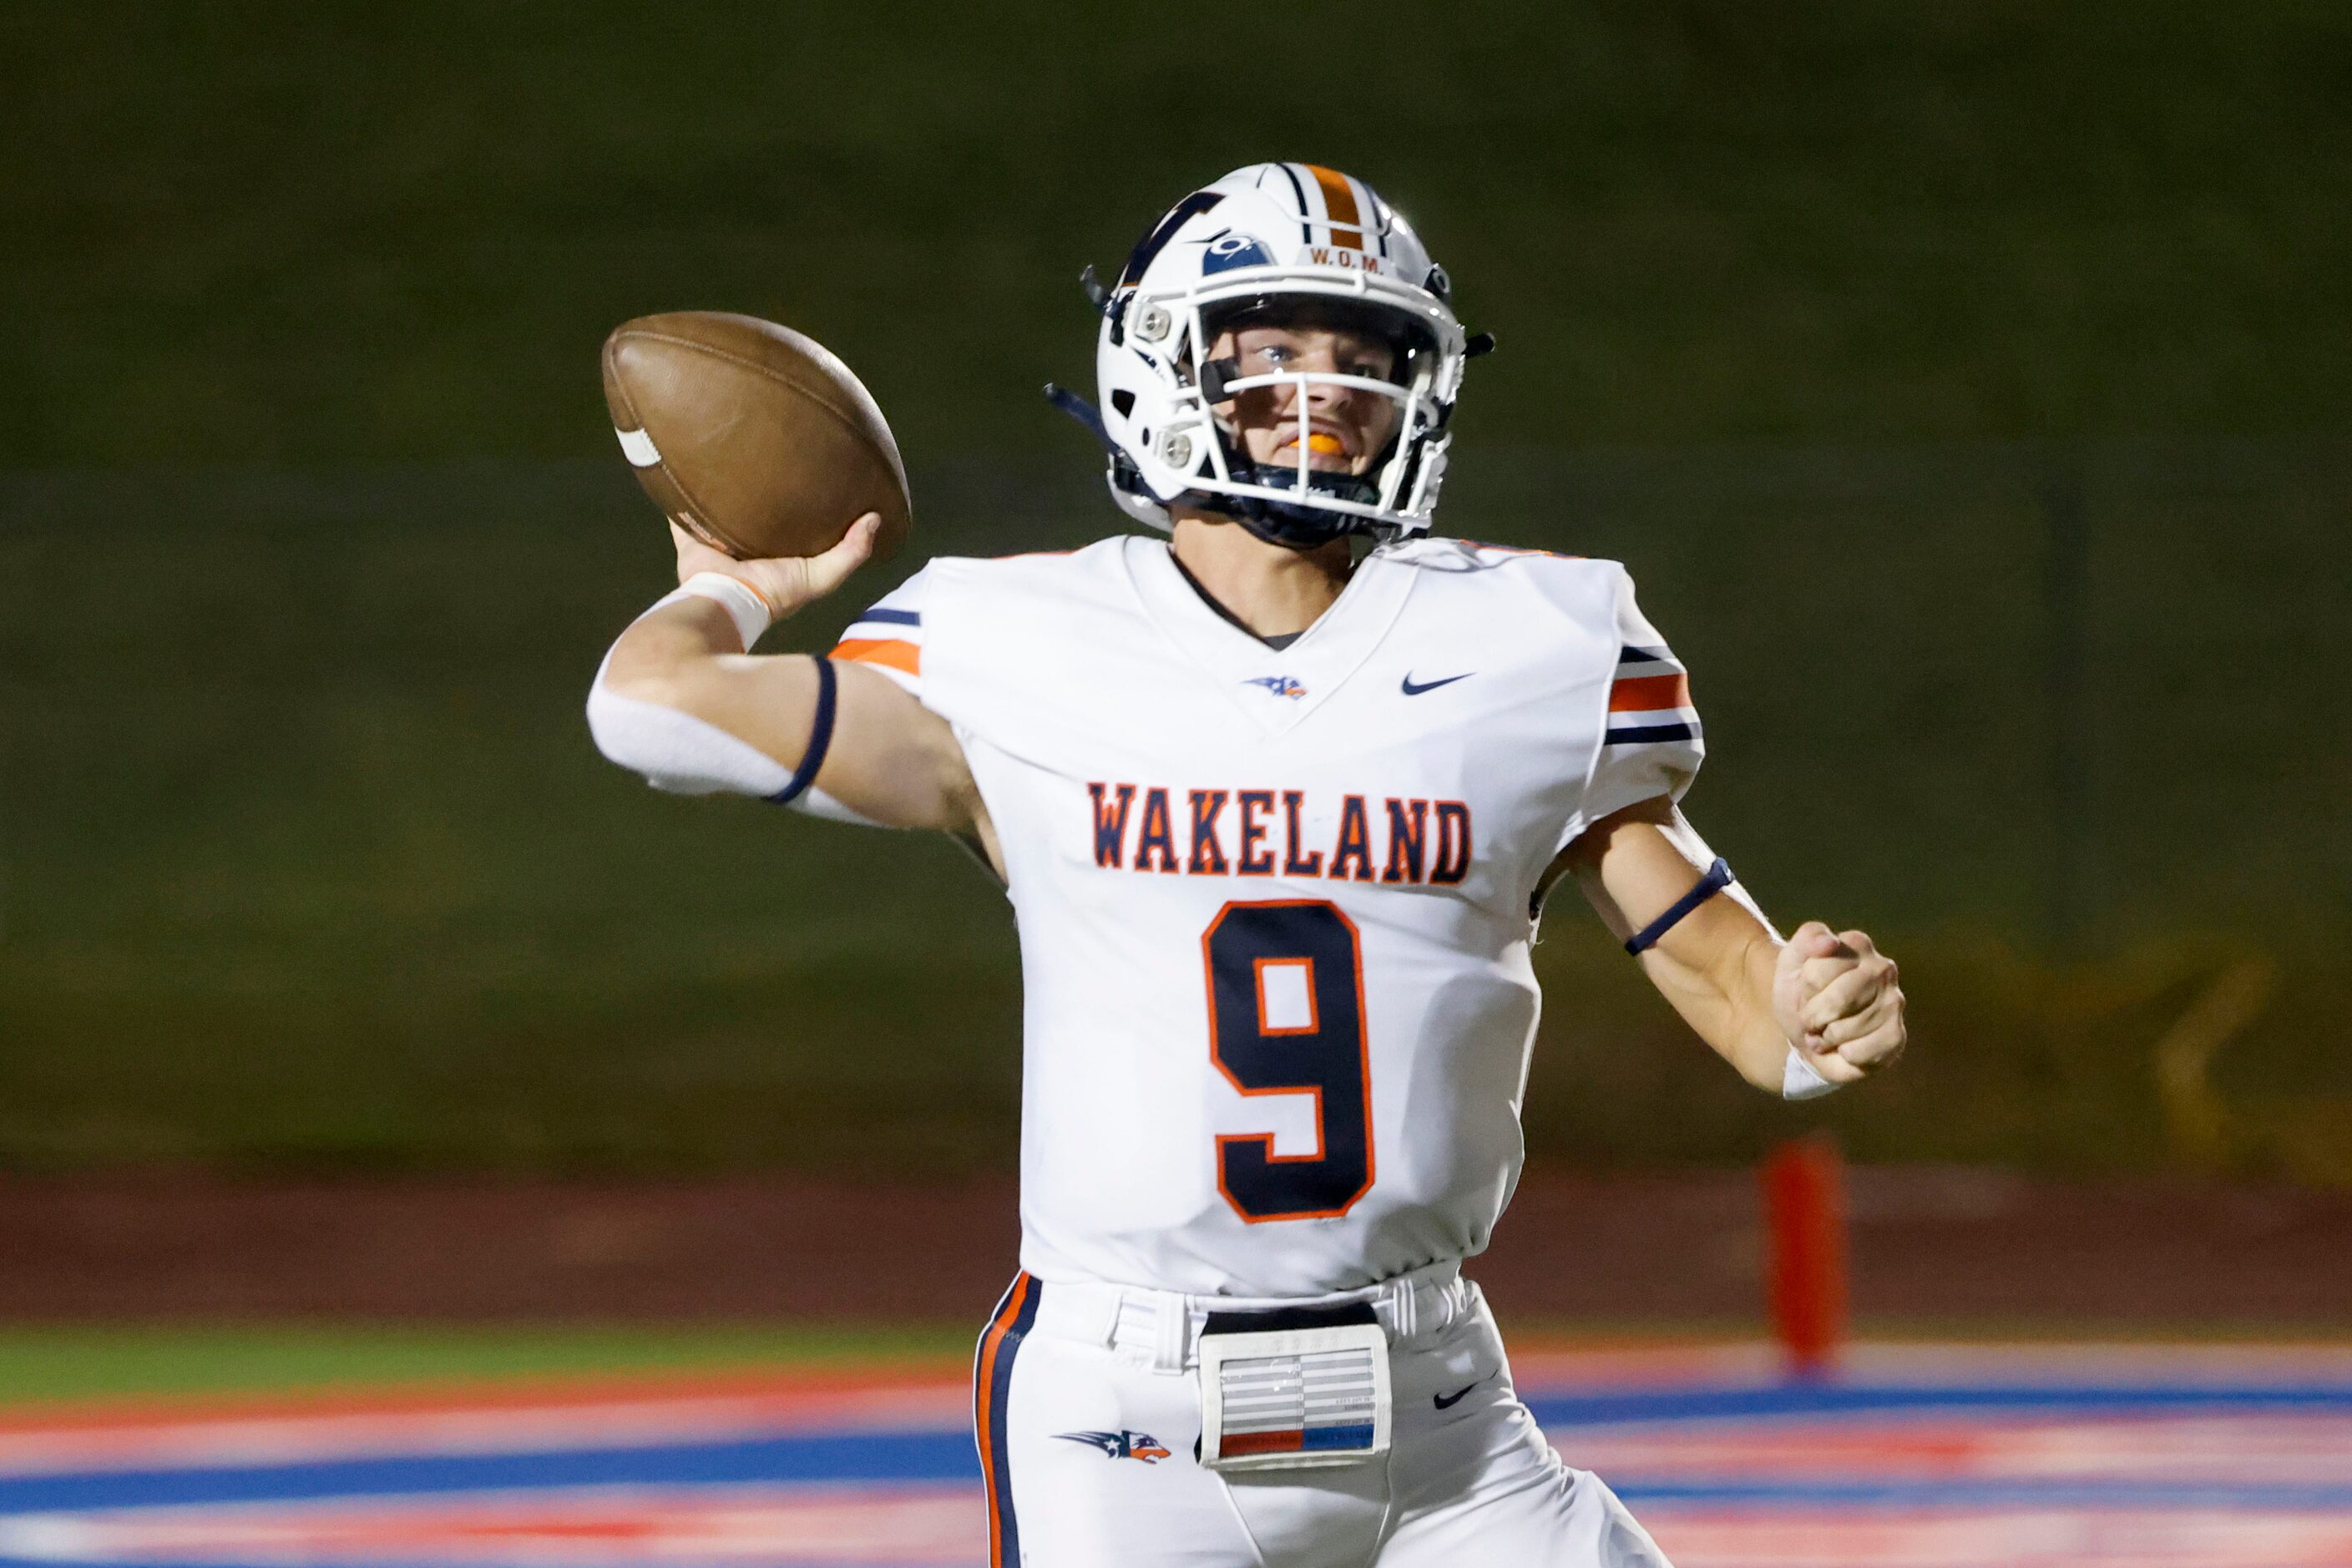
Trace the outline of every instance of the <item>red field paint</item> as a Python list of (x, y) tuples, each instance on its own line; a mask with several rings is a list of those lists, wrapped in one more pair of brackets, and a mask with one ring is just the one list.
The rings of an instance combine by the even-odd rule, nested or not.
[(907, 1356), (886, 1363), (792, 1367), (753, 1366), (682, 1373), (666, 1371), (593, 1375), (567, 1373), (526, 1373), (473, 1379), (415, 1379), (394, 1384), (330, 1384), (310, 1388), (178, 1394), (142, 1398), (104, 1396), (0, 1403), (0, 1436), (19, 1432), (47, 1434), (83, 1427), (178, 1426), (193, 1421), (395, 1415), (406, 1412), (541, 1410), (566, 1406), (720, 1399), (770, 1398), (794, 1403), (828, 1395), (856, 1396), (948, 1386), (964, 1390), (969, 1377), (969, 1356)]
[(124, 1466), (162, 1469), (306, 1460), (320, 1462), (384, 1455), (491, 1453), (541, 1447), (599, 1447), (824, 1429), (855, 1432), (969, 1420), (968, 1380), (922, 1360), (902, 1368), (768, 1370), (679, 1377), (519, 1378), (502, 1384), (360, 1388), (150, 1403), (93, 1402), (19, 1407), (0, 1420), (0, 1478)]
[[(177, 1425), (119, 1405), (127, 1424), (108, 1429), (79, 1406), (45, 1434), (25, 1416), (0, 1436), (0, 1561), (36, 1568), (984, 1568), (987, 1519), (964, 1384), (924, 1363), (905, 1368), (621, 1380), (454, 1390), (436, 1410), (415, 1388), (182, 1410)], [(1562, 1457), (1609, 1479), (1681, 1568), (2352, 1568), (2352, 1346), (1852, 1344), (1836, 1382), (1789, 1384), (1772, 1346), (1628, 1344), (1514, 1358), (1515, 1386)]]
[(1767, 1292), (1774, 1332), (1793, 1374), (1806, 1377), (1824, 1376), (1834, 1369), (1847, 1328), (1847, 1244), (1842, 1163), (1834, 1143), (1823, 1136), (1780, 1144), (1761, 1169), (1761, 1185), (1768, 1223)]

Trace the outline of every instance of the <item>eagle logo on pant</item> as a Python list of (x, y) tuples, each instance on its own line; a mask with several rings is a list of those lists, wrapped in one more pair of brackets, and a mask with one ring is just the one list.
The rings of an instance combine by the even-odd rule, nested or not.
[(1100, 1449), (1108, 1458), (1134, 1459), (1149, 1464), (1170, 1457), (1170, 1451), (1150, 1435), (1130, 1430), (1085, 1431), (1056, 1434), (1057, 1438), (1088, 1445)]

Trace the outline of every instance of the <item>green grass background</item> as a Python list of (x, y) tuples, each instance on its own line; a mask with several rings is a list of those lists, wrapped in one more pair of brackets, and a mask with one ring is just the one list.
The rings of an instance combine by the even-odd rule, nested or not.
[[(847, 595), (862, 602), (927, 551), (1036, 549), (1111, 528), (1082, 440), (1035, 397), (1043, 379), (1088, 380), (1091, 328), (1073, 283), (1195, 182), (1261, 156), (1317, 157), (1366, 174), (1416, 220), (1504, 351), (1475, 367), (1445, 521), (1456, 531), (1625, 558), (1694, 674), (1714, 756), (1692, 810), (1776, 913), (1869, 925), (1906, 960), (1921, 1049), (1885, 1084), (1797, 1112), (1746, 1092), (1685, 1036), (1591, 923), (1564, 910), (1538, 954), (1550, 995), (1528, 1121), (1538, 1155), (1622, 1163), (1739, 1160), (1790, 1127), (1827, 1121), (1865, 1157), (2005, 1160), (2041, 1169), (2142, 1168), (2170, 1159), (2147, 1052), (2221, 963), (2259, 951), (2285, 966), (2281, 995), (2221, 1060), (2221, 1088), (2248, 1108), (2352, 1104), (2341, 1026), (2351, 905), (2347, 394), (2352, 394), (2352, 18), (2318, 0), (1901, 5), (1876, 0), (1193, 8), (890, 5), (624, 6), (19, 3), (0, 16), (0, 1163), (686, 1170), (772, 1163), (949, 1172), (1012, 1158), (1018, 996), (1005, 906), (951, 847), (654, 796), (592, 755), (578, 708), (599, 650), (665, 579), (661, 533), (611, 452), (593, 363), (602, 333), (628, 314), (700, 304), (778, 316), (842, 349), (887, 407), (918, 470), (916, 553)], [(2051, 602), (2053, 487), (2084, 497), (2088, 587)], [(2241, 1164), (2309, 1171), (2301, 1142), (2249, 1134)], [(817, 611), (784, 642), (821, 644), (848, 605)]]
[[(26, 1324), (0, 1326), (0, 1414), (27, 1418), (66, 1401), (184, 1402), (375, 1394), (506, 1382), (527, 1385), (572, 1382), (621, 1384), (793, 1372), (878, 1371), (956, 1382), (966, 1373), (975, 1338), (969, 1323), (840, 1324), (817, 1321), (782, 1323), (422, 1326), (412, 1324), (265, 1321), (233, 1324)], [(1532, 1320), (1516, 1323), (1513, 1342), (1521, 1348), (1752, 1341), (1759, 1325), (1746, 1321), (1658, 1321), (1629, 1323)], [(2080, 1324), (1974, 1319), (1944, 1323), (1861, 1321), (1857, 1337), (1875, 1342), (1927, 1342), (1990, 1344), (2080, 1342)], [(2198, 1322), (2156, 1328), (2101, 1326), (2100, 1343), (2339, 1344), (2344, 1339), (2267, 1323)]]
[(453, 1384), (500, 1379), (651, 1378), (799, 1368), (910, 1366), (953, 1374), (958, 1358), (970, 1356), (973, 1336), (966, 1326), (774, 1325), (425, 1327), (370, 1323), (258, 1322), (240, 1325), (12, 1325), (0, 1328), (0, 1409), (65, 1399), (164, 1398), (331, 1391), (405, 1384)]
[(719, 0), (646, 13), (612, 1), (379, 5), (361, 0), (16, 0), (0, 17), (0, 291), (16, 303), (0, 349), (0, 467), (604, 455), (593, 347), (625, 316), (696, 305), (753, 310), (809, 329), (858, 365), (917, 455), (1051, 442), (1037, 383), (1086, 375), (1092, 340), (1074, 278), (1088, 260), (1109, 268), (1177, 196), (1227, 168), (1273, 156), (1330, 162), (1368, 176), (1418, 224), (1503, 352), (1477, 367), (1465, 431), (1507, 444), (1933, 440), (2340, 430), (2352, 383), (2352, 16), (2326, 0), (1593, 0), (1570, 7), (1490, 0), (1152, 7)]
[[(1019, 995), (1010, 913), (994, 887), (946, 842), (809, 822), (748, 802), (665, 798), (594, 756), (579, 710), (604, 643), (663, 583), (663, 540), (626, 476), (597, 463), (25, 481), (0, 487), (0, 656), (6, 670), (7, 879), (0, 922), (0, 1158), (25, 1168), (191, 1160), (252, 1168), (711, 1169), (761, 1164), (936, 1173), (1009, 1162), (1014, 1146)], [(2349, 623), (2332, 608), (2347, 565), (2352, 453), (2263, 446), (2082, 453), (2094, 546), (2083, 629), (2056, 626), (2041, 594), (2041, 459), (2004, 449), (1561, 458), (1502, 453), (1465, 465), (1456, 528), (1634, 560), (1650, 610), (1692, 666), (1712, 755), (1688, 807), (1773, 911), (1866, 926), (1905, 961), (1921, 1047), (1888, 1081), (1801, 1112), (1749, 1092), (1689, 1037), (1571, 896), (1537, 952), (1549, 994), (1527, 1123), (1537, 1155), (1617, 1163), (1743, 1160), (1792, 1127), (1826, 1121), (1860, 1157), (2011, 1161), (2042, 1170), (2142, 1169), (2169, 1158), (2149, 1051), (2223, 963), (2257, 952), (2286, 966), (2283, 994), (2221, 1060), (2223, 1089), (2243, 1099), (2323, 1105), (2352, 1095), (2337, 1017), (2352, 854), (2342, 833)], [(1003, 551), (1088, 538), (1108, 521), (1082, 453), (1048, 467), (965, 462), (918, 472), (928, 546)], [(911, 557), (779, 633), (778, 646), (818, 646)], [(2059, 633), (2085, 641), (2083, 697), (2057, 705), (2046, 668)], [(2052, 743), (2080, 746), (2092, 784), (2076, 820), (2052, 786)], [(2062, 933), (2053, 910), (2079, 898), (2088, 918)]]

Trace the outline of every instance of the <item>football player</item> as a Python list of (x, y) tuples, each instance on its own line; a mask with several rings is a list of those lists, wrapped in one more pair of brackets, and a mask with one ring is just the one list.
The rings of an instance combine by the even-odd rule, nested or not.
[(1677, 808), (1704, 750), (1685, 673), (1618, 565), (1431, 534), (1465, 363), (1485, 346), (1456, 321), (1448, 281), (1408, 224), (1360, 181), (1320, 166), (1273, 163), (1240, 170), (1184, 198), (1144, 238), (1097, 303), (1099, 409), (1061, 395), (1101, 437), (1117, 504), (1162, 537), (1122, 533), (1071, 553), (933, 561), (865, 614), (828, 658), (748, 653), (768, 625), (838, 587), (869, 553), (875, 518), (812, 560), (732, 561), (678, 534), (680, 587), (623, 633), (596, 679), (588, 716), (605, 754), (673, 791), (746, 793), (826, 816), (962, 836), (1003, 878), (1017, 921), (1025, 987), (1021, 1271), (982, 1334), (975, 1392), (994, 1564), (1084, 1568), (1110, 1564), (1663, 1564), (1664, 1557), (1601, 1480), (1557, 1457), (1516, 1394), (1493, 1319), (1460, 1264), (1485, 1247), (1519, 1173), (1521, 1099), (1539, 1003), (1528, 952), (1546, 892), (1570, 876), (1677, 1011), (1748, 1082), (1795, 1098), (1826, 1092), (1887, 1066), (1906, 1043), (1895, 967), (1861, 933), (1808, 922), (1784, 942)]

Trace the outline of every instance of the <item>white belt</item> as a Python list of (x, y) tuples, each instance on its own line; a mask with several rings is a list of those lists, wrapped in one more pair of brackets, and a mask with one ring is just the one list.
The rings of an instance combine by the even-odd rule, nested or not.
[(1475, 1285), (1460, 1278), (1458, 1261), (1444, 1259), (1373, 1287), (1309, 1298), (1249, 1299), (1186, 1294), (1092, 1281), (1040, 1281), (1039, 1303), (1032, 1331), (1108, 1347), (1124, 1359), (1171, 1374), (1196, 1367), (1199, 1335), (1209, 1315), (1369, 1303), (1392, 1345), (1412, 1346), (1436, 1339), (1463, 1319), (1475, 1300)]

